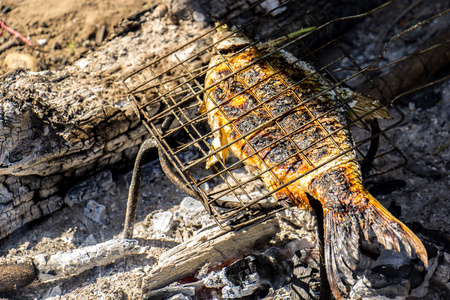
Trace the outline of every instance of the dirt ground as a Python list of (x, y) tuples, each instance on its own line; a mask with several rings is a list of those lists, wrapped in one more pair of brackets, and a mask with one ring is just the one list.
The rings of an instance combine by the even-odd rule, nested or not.
[[(96, 1), (48, 0), (27, 0), (7, 1), (1, 1), (0, 18), (6, 24), (26, 37), (34, 44), (39, 46), (35, 48), (26, 47), (22, 49), (12, 48), (0, 55), (0, 61), (8, 54), (17, 52), (30, 54), (37, 59), (38, 70), (47, 69), (59, 69), (70, 63), (98, 47), (113, 31), (113, 27), (119, 23), (122, 19), (128, 17), (134, 13), (151, 9), (153, 1), (133, 0), (120, 0), (116, 1), (104, 0)], [(5, 33), (0, 37), (0, 45), (9, 38), (9, 34)], [(99, 32), (104, 26), (105, 30), (103, 37)], [(0, 74), (4, 74), (7, 70), (2, 66)], [(46, 43), (40, 47), (40, 43)]]

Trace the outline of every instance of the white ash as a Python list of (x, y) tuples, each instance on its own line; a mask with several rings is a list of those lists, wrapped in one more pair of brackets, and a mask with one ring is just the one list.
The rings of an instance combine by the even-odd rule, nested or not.
[(205, 286), (209, 288), (222, 288), (222, 297), (225, 299), (238, 299), (243, 297), (252, 295), (254, 292), (262, 287), (262, 281), (257, 273), (248, 274), (245, 278), (241, 283), (241, 285), (235, 285), (229, 280), (225, 274), (226, 270), (225, 268), (220, 271), (210, 272), (205, 278), (201, 279)]
[(166, 212), (161, 212), (153, 214), (153, 228), (154, 230), (163, 234), (167, 234), (170, 230), (172, 225), (173, 214), (169, 211), (164, 211)]
[(190, 226), (204, 228), (214, 223), (214, 222), (206, 211), (202, 203), (199, 201), (191, 197), (185, 197), (180, 204), (179, 208), (175, 212), (175, 219), (181, 222), (182, 226), (192, 227)]
[(62, 291), (60, 286), (58, 285), (54, 287), (52, 287), (50, 288), (47, 293), (44, 299), (50, 300), (51, 299), (60, 299), (61, 295), (62, 295)]
[(83, 244), (86, 245), (94, 245), (98, 243), (93, 234), (91, 234), (85, 239)]
[(57, 253), (52, 255), (46, 254), (36, 255), (33, 260), (36, 267), (39, 271), (39, 279), (44, 282), (66, 278), (77, 275), (96, 266), (100, 266), (109, 264), (117, 259), (128, 255), (145, 253), (148, 248), (139, 246), (136, 240), (113, 239), (106, 242), (95, 245), (77, 249), (70, 251)]
[(93, 200), (90, 200), (84, 209), (84, 215), (90, 219), (100, 224), (104, 224), (106, 217), (106, 207), (103, 205)]
[(227, 285), (222, 288), (222, 294), (223, 298), (228, 299), (238, 299), (252, 295), (256, 291), (262, 287), (262, 283), (258, 274), (254, 273), (246, 276), (241, 285), (237, 286), (233, 284)]

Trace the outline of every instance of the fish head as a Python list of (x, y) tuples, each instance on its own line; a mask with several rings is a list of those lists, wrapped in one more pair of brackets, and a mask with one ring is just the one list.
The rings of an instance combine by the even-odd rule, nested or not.
[(237, 50), (242, 48), (250, 44), (250, 40), (246, 37), (244, 35), (241, 31), (235, 30), (234, 28), (230, 29), (226, 24), (218, 27), (216, 32), (213, 37), (213, 41), (218, 52), (229, 52)]

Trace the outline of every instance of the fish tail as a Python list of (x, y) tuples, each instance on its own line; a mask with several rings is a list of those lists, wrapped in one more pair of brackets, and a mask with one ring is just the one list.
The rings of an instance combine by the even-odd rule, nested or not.
[(321, 202), (323, 207), (324, 239), (324, 252), (327, 275), (331, 290), (336, 299), (342, 299), (342, 295), (347, 296), (351, 288), (356, 282), (355, 270), (361, 254), (360, 245), (362, 240), (370, 241), (374, 238), (388, 250), (394, 250), (398, 252), (404, 250), (409, 256), (413, 256), (413, 252), (427, 267), (428, 262), (427, 253), (422, 243), (414, 233), (379, 203), (362, 185), (357, 167), (339, 167), (323, 173), (312, 181), (310, 185), (310, 194)]
[(374, 198), (367, 191), (363, 190), (363, 197), (361, 201), (365, 205), (355, 205), (351, 202), (346, 205), (338, 205), (324, 206), (324, 250), (327, 274), (331, 290), (336, 299), (342, 299), (341, 295), (348, 295), (352, 286), (356, 283), (353, 271), (356, 269), (360, 254), (359, 246), (362, 239), (369, 240), (371, 236), (376, 236), (379, 243), (383, 245), (385, 249), (392, 250), (399, 252), (404, 249), (410, 257), (413, 251), (426, 266), (428, 261), (426, 251), (422, 243), (412, 231), (390, 213)]

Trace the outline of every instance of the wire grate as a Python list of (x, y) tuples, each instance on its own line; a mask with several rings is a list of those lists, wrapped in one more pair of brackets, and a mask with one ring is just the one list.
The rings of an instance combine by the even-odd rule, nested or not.
[[(228, 78), (235, 77), (242, 83), (242, 71), (261, 61), (267, 63), (274, 71), (271, 77), (281, 79), (279, 67), (272, 66), (271, 57), (282, 51), (292, 53), (298, 60), (286, 66), (284, 70), (291, 68), (300, 61), (305, 61), (313, 66), (317, 75), (328, 78), (331, 84), (318, 93), (305, 99), (299, 97), (294, 90), (294, 85), (285, 83), (282, 89), (261, 100), (254, 92), (254, 87), (265, 83), (260, 81), (244, 86), (242, 90), (226, 101), (232, 101), (244, 93), (250, 93), (258, 100), (252, 111), (262, 109), (270, 115), (270, 119), (239, 135), (233, 142), (246, 140), (268, 124), (277, 124), (284, 132), (283, 136), (264, 147), (268, 148), (276, 144), (293, 142), (293, 133), (282, 126), (281, 118), (299, 107), (305, 107), (308, 102), (349, 84), (356, 79), (365, 87), (357, 92), (370, 95), (376, 89), (366, 73), (378, 68), (381, 58), (366, 67), (361, 67), (350, 54), (326, 31), (331, 24), (355, 18), (363, 18), (390, 5), (391, 1), (360, 15), (338, 19), (322, 24), (316, 21), (309, 11), (298, 1), (284, 1), (282, 6), (266, 9), (262, 1), (248, 4), (246, 8), (235, 12), (232, 17), (224, 20), (214, 28), (207, 29), (200, 35), (170, 52), (163, 55), (151, 63), (128, 76), (124, 81), (137, 112), (153, 138), (157, 141), (160, 150), (178, 179), (178, 183), (182, 189), (191, 191), (205, 206), (207, 210), (220, 226), (240, 226), (269, 216), (285, 207), (273, 198), (273, 194), (299, 179), (355, 149), (365, 178), (372, 177), (398, 168), (406, 164), (406, 158), (386, 133), (402, 122), (405, 116), (385, 97), (379, 98), (381, 104), (364, 115), (358, 114), (352, 109), (354, 98), (338, 97), (337, 105), (321, 113), (309, 112), (313, 118), (309, 121), (319, 123), (332, 110), (346, 109), (355, 118), (343, 127), (350, 127), (355, 145), (338, 153), (319, 166), (309, 161), (312, 169), (269, 192), (260, 177), (272, 172), (274, 167), (265, 166), (263, 171), (251, 173), (241, 160), (231, 155), (227, 160), (222, 160), (219, 155), (222, 150), (226, 150), (230, 144), (214, 148), (212, 144), (215, 132), (229, 125), (239, 131), (232, 119), (213, 130), (207, 124), (208, 112), (223, 108), (222, 104), (206, 111), (200, 109), (205, 97), (211, 97), (208, 93), (211, 89), (224, 83)], [(233, 33), (237, 32), (253, 42), (236, 52), (244, 51), (250, 47), (258, 50), (262, 43), (275, 43), (269, 52), (260, 52), (258, 60), (235, 70), (229, 63), (230, 56), (221, 53), (220, 44), (230, 36), (224, 36), (222, 40), (214, 41), (213, 37), (224, 23), (233, 28)], [(268, 107), (272, 101), (287, 93), (297, 97), (298, 105), (280, 115), (273, 114)], [(226, 77), (205, 88), (205, 76), (220, 64), (226, 64), (231, 71)], [(392, 119), (379, 122), (363, 120), (369, 115), (380, 110), (388, 106)], [(316, 146), (325, 140), (333, 141), (335, 135), (345, 129), (341, 127), (331, 131), (327, 131), (327, 135), (315, 141)], [(297, 146), (297, 150), (284, 159), (280, 164), (299, 154), (308, 161), (308, 150)], [(287, 17), (281, 19), (276, 17), (288, 5), (295, 7)], [(296, 36), (289, 34), (306, 25), (315, 28)], [(216, 157), (216, 163), (208, 170), (204, 167), (212, 157)], [(208, 65), (213, 55), (221, 57), (215, 66)], [(247, 159), (260, 156), (261, 150), (252, 149), (252, 154)], [(243, 117), (248, 111), (238, 116)]]

